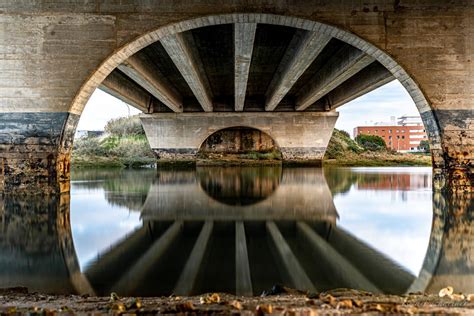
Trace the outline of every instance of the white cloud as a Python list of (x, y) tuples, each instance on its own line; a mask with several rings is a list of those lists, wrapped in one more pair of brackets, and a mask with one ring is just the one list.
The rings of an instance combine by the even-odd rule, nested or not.
[(371, 125), (376, 122), (383, 121), (389, 121), (391, 116), (398, 117), (404, 115), (420, 115), (415, 104), (408, 93), (398, 80), (395, 80), (338, 108), (337, 110), (340, 114), (335, 128), (341, 129), (353, 134), (353, 129), (358, 126)]
[(103, 130), (107, 122), (111, 119), (140, 113), (140, 111), (133, 107), (128, 105), (120, 100), (98, 89), (95, 90), (85, 107), (80, 119), (77, 130)]

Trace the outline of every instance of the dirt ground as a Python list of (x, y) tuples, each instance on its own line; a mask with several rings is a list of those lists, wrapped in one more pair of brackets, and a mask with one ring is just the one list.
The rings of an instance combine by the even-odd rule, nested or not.
[(112, 293), (110, 297), (102, 297), (67, 295), (50, 295), (34, 293), (27, 293), (26, 289), (0, 290), (0, 315), (9, 315), (28, 314), (33, 315), (80, 314), (190, 314), (194, 315), (205, 314), (262, 315), (266, 314), (283, 315), (319, 315), (362, 314), (366, 315), (385, 314), (427, 314), (474, 315), (474, 302), (462, 297), (451, 298), (419, 293), (399, 296), (393, 295), (374, 295), (370, 293), (346, 289), (339, 289), (316, 294), (308, 294), (290, 290), (269, 292), (267, 296), (253, 297), (239, 297), (232, 295), (218, 293), (189, 297), (182, 297), (176, 296), (166, 297), (122, 298)]

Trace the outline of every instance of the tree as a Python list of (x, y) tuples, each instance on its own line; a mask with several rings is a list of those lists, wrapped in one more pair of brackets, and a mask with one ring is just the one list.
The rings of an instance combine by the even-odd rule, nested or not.
[(420, 141), (420, 143), (418, 147), (418, 150), (428, 153), (430, 150), (430, 146), (428, 141), (427, 140), (424, 140)]
[(386, 144), (383, 138), (379, 136), (374, 135), (370, 135), (360, 134), (355, 139), (357, 143), (365, 149), (371, 151), (377, 151), (386, 150)]

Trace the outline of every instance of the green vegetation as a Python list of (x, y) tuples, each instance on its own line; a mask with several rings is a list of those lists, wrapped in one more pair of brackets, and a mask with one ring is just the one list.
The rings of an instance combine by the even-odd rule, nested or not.
[(430, 146), (428, 141), (426, 140), (422, 140), (419, 145), (418, 148), (418, 149), (423, 151), (425, 153), (429, 153), (430, 151)]
[(356, 141), (352, 140), (347, 132), (335, 129), (328, 146), (324, 159), (324, 165), (351, 166), (427, 166), (431, 165), (431, 156), (428, 154), (421, 154), (399, 153), (387, 149), (384, 141), (381, 137), (368, 135), (361, 135), (356, 137)]
[(281, 152), (277, 150), (272, 150), (274, 151), (266, 152), (259, 152), (253, 151), (243, 154), (238, 155), (241, 159), (260, 160), (281, 160), (282, 158)]
[(74, 167), (113, 167), (134, 168), (152, 164), (155, 162), (155, 158), (146, 138), (144, 131), (138, 116), (134, 116), (110, 120), (105, 127), (106, 137), (88, 137), (77, 139), (75, 142), (72, 158), (72, 163)]
[(369, 135), (361, 134), (361, 135), (356, 136), (355, 141), (366, 150), (371, 151), (382, 151), (387, 149), (386, 143), (382, 137), (374, 135)]

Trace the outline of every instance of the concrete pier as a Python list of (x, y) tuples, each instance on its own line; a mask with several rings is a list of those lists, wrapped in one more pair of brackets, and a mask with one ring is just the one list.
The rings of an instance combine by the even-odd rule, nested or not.
[(267, 133), (276, 143), (280, 150), (285, 161), (293, 161), (320, 164), (330, 138), (338, 116), (337, 112), (283, 113), (184, 113), (178, 114), (164, 113), (140, 116), (151, 147), (159, 159), (178, 160), (194, 160), (199, 149), (205, 140), (215, 132), (228, 127), (252, 127)]

